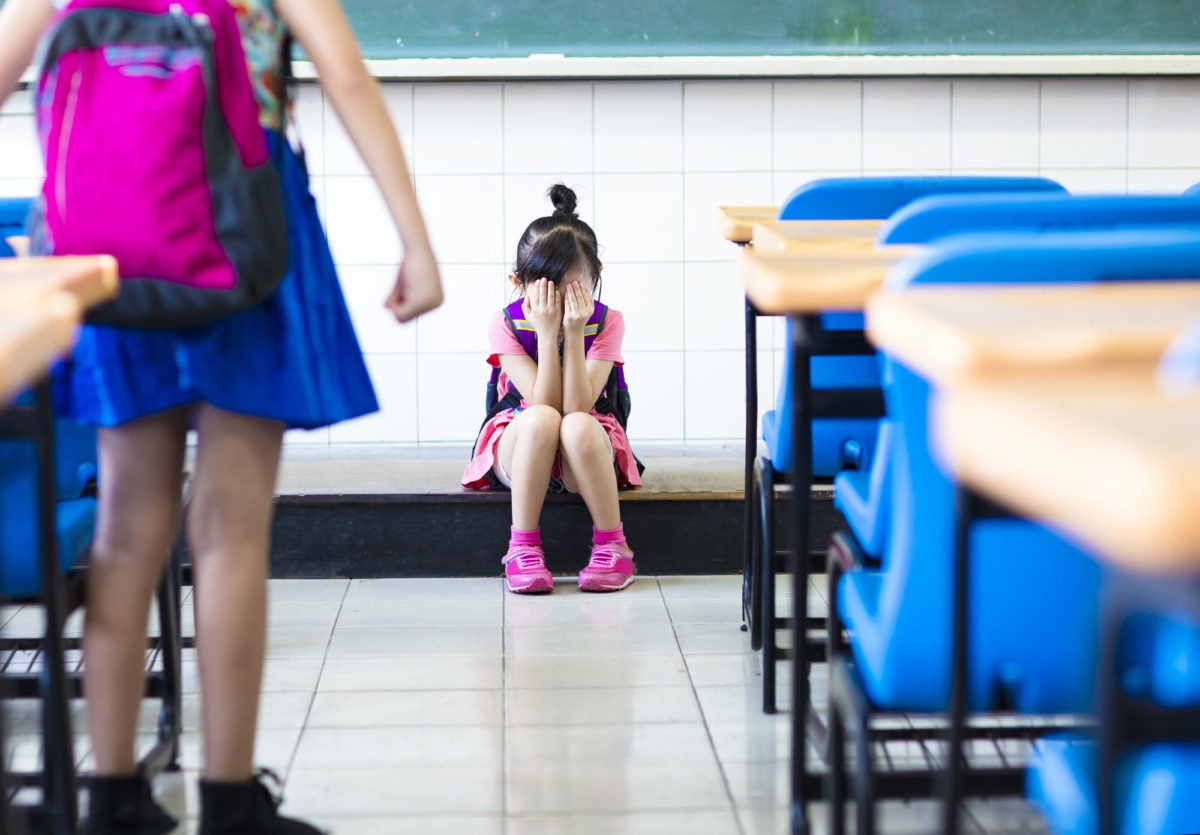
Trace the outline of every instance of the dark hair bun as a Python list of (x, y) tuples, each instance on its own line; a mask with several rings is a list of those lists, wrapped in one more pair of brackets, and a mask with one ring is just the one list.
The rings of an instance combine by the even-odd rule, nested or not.
[(577, 220), (578, 216), (575, 211), (577, 204), (577, 196), (572, 189), (560, 183), (552, 186), (549, 190), (548, 195), (555, 208), (553, 217), (564, 217)]

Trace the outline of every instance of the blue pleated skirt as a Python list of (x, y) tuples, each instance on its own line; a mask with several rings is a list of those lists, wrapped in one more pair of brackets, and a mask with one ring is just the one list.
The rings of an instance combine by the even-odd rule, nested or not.
[(281, 421), (289, 428), (312, 429), (377, 411), (378, 404), (339, 284), (303, 162), (278, 133), (269, 132), (272, 156), (282, 178), (288, 224), (289, 270), (274, 294), (263, 303), (213, 324), (178, 330), (146, 331), (84, 325), (71, 357), (56, 370), (55, 387), (60, 412), (90, 426), (115, 426), (178, 406), (206, 402), (224, 410)]

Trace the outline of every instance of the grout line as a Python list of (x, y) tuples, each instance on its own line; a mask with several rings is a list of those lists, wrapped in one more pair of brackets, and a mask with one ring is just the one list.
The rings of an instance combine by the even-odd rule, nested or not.
[(688, 676), (688, 682), (700, 714), (705, 735), (709, 742), (711, 752), (719, 772), (732, 813), (737, 824), (739, 835), (746, 835), (737, 801), (733, 791), (725, 765), (718, 753), (709, 724), (709, 720), (703, 708), (686, 654), (683, 652), (674, 620), (659, 578), (655, 576), (654, 581), (658, 589), (660, 598), (664, 606), (676, 645)]
[(507, 590), (505, 581), (501, 580), (499, 584), (501, 599), (501, 636), (500, 659), (501, 672), (500, 693), (500, 764), (501, 796), (500, 813), (504, 826), (507, 833), (509, 815), (508, 800), (510, 775), (509, 771), (507, 721), (508, 715), (507, 648)]
[[(337, 628), (353, 579), (349, 579), (346, 583), (338, 608), (328, 635), (317, 676), (312, 689), (296, 741), (283, 776), (283, 787), (284, 789), (293, 770), (300, 745), (308, 728), (309, 721), (315, 702), (316, 697), (328, 658), (333, 636)], [(256, 726), (256, 735), (262, 730)], [(267, 629), (269, 634), (270, 626), (268, 621)], [(260, 682), (260, 699), (262, 695)]]

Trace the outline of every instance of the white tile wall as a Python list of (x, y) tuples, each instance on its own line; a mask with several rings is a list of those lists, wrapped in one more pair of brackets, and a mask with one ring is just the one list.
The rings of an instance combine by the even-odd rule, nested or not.
[(1038, 163), (1039, 83), (1034, 80), (985, 80), (956, 80), (952, 85), (951, 151), (953, 168), (957, 170), (973, 168), (979, 171), (1002, 171), (1014, 169), (1037, 169)]
[(949, 81), (916, 79), (885, 79), (865, 83), (863, 98), (863, 168), (865, 174), (886, 174), (910, 172), (942, 173), (950, 170), (951, 85)]
[[(399, 327), (381, 306), (393, 280), (400, 249), (383, 204), (320, 89), (306, 86), (298, 94), (297, 120), (348, 302), (384, 410), (324, 431), (288, 433), (288, 444), (470, 443), (481, 417), (488, 316), (511, 297), (507, 277), (518, 237), (530, 220), (549, 211), (546, 188), (561, 179), (579, 192), (581, 216), (593, 224), (603, 246), (604, 300), (626, 313), (625, 353), (634, 401), (631, 436), (647, 442), (742, 438), (742, 303), (734, 271), (735, 250), (717, 237), (713, 217), (719, 203), (778, 204), (798, 185), (817, 177), (896, 173), (1040, 173), (1079, 193), (1178, 192), (1200, 180), (1200, 79), (1045, 79), (833, 79), (384, 84), (387, 107), (399, 128), (437, 253), (444, 266), (447, 305), (413, 325)], [(0, 196), (30, 194), (39, 187), (40, 171), (28, 93), (17, 93), (0, 109)], [(759, 320), (760, 411), (772, 408), (781, 361), (779, 319)], [(714, 381), (729, 381), (733, 398), (712, 398)]]
[(1040, 145), (1042, 166), (1053, 168), (1119, 168), (1128, 165), (1129, 99), (1129, 82), (1124, 80), (1101, 79), (1097, 80), (1055, 80), (1042, 82)]
[(774, 84), (774, 170), (861, 170), (863, 147), (863, 81), (823, 81), (782, 81)]

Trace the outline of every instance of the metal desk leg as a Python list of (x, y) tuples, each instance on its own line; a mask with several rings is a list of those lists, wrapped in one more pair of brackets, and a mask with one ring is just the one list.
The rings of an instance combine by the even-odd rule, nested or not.
[(789, 316), (791, 361), (792, 413), (789, 417), (793, 436), (793, 482), (791, 544), (789, 556), (793, 598), (792, 630), (793, 662), (791, 764), (791, 830), (794, 835), (807, 832), (806, 807), (806, 735), (809, 705), (807, 622), (807, 603), (809, 516), (812, 474), (812, 434), (810, 400), (811, 327), (819, 324), (815, 317)]
[(752, 588), (754, 572), (752, 566), (752, 527), (755, 515), (752, 500), (752, 484), (754, 464), (757, 454), (757, 423), (758, 409), (757, 386), (757, 347), (756, 330), (757, 312), (748, 298), (745, 303), (745, 387), (746, 391), (745, 422), (744, 501), (743, 572), (743, 619), (745, 628), (750, 628), (757, 601), (753, 600)]
[(946, 760), (942, 786), (943, 804), (943, 823), (942, 832), (946, 835), (954, 835), (958, 832), (959, 810), (961, 804), (966, 765), (963, 751), (964, 731), (967, 709), (967, 650), (968, 628), (967, 622), (969, 579), (969, 543), (970, 529), (978, 507), (978, 500), (968, 489), (958, 486), (955, 493), (956, 519), (952, 644), (952, 688), (948, 719)]

